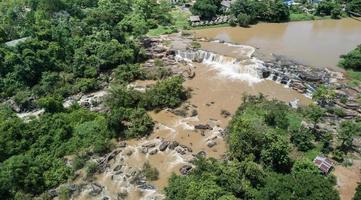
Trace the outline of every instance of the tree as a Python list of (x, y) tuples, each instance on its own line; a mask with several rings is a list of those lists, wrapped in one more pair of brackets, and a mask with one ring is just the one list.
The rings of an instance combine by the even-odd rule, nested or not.
[(357, 13), (361, 13), (361, 0), (351, 0), (353, 1), (349, 1), (346, 5), (346, 11), (349, 11)]
[(309, 160), (305, 159), (298, 159), (300, 160), (296, 160), (293, 166), (291, 171), (293, 175), (297, 176), (297, 174), (301, 174), (301, 175), (306, 173), (307, 174), (312, 174), (315, 176), (316, 176), (320, 175), (320, 170), (316, 167), (314, 163)]
[(240, 13), (237, 18), (237, 19), (239, 26), (246, 27), (248, 27), (251, 20), (251, 17), (246, 14)]
[(265, 187), (261, 188), (259, 194), (256, 199), (262, 200), (285, 199), (306, 199), (321, 200), (325, 199), (334, 200), (340, 200), (339, 195), (334, 187), (333, 183), (321, 175), (314, 175), (313, 172), (305, 172), (301, 173), (297, 173), (293, 175), (286, 174), (286, 175), (272, 173), (267, 177)]
[(194, 15), (199, 15), (202, 19), (206, 19), (209, 20), (216, 16), (219, 12), (221, 7), (221, 0), (197, 0), (195, 4), (192, 6), (191, 10)]
[[(340, 66), (346, 69), (354, 70), (358, 71), (361, 70), (361, 45), (358, 45), (357, 48), (346, 54), (341, 56), (341, 59), (339, 63)], [(360, 3), (361, 5), (361, 0)]]
[(294, 145), (301, 151), (307, 151), (313, 148), (314, 146), (313, 144), (314, 136), (311, 131), (304, 127), (302, 127), (297, 131), (293, 131), (291, 134), (291, 140)]
[(340, 141), (341, 143), (339, 147), (341, 150), (346, 151), (352, 149), (354, 137), (360, 135), (361, 129), (360, 130), (360, 125), (355, 122), (351, 121), (344, 121), (340, 124), (337, 137)]
[(267, 165), (269, 165), (275, 169), (276, 170), (282, 172), (288, 171), (291, 165), (291, 161), (288, 155), (290, 151), (290, 148), (287, 141), (276, 133), (266, 133), (265, 139), (266, 138), (264, 146), (261, 153), (261, 158), (263, 162)]
[(336, 9), (341, 6), (339, 5), (333, 1), (329, 0), (325, 1), (321, 1), (318, 5), (316, 10), (316, 14), (319, 15), (329, 15), (327, 16), (331, 15), (333, 9), (334, 11), (335, 7)]

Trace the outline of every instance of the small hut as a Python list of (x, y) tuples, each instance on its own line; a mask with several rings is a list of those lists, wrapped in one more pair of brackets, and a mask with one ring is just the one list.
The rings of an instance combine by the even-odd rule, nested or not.
[(200, 22), (200, 17), (198, 16), (191, 16), (190, 15), (189, 20), (191, 23)]
[(327, 157), (321, 156), (317, 156), (313, 161), (313, 162), (323, 173), (323, 174), (327, 175), (333, 167), (333, 162), (329, 159)]

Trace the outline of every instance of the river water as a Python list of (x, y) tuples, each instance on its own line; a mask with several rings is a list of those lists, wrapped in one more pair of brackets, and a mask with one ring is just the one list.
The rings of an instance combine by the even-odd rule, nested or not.
[(195, 32), (198, 37), (202, 37), (221, 40), (228, 42), (250, 45), (260, 49), (257, 50), (267, 54), (271, 53), (284, 55), (301, 63), (322, 68), (326, 67), (338, 71), (342, 70), (337, 65), (340, 55), (344, 54), (351, 50), (361, 43), (361, 20), (348, 18), (337, 20), (327, 20), (307, 21), (284, 23), (260, 23), (249, 28), (233, 27), (226, 27), (197, 30)]

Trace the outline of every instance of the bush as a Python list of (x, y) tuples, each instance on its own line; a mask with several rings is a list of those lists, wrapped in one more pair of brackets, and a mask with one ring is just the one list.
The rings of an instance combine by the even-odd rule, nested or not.
[(139, 64), (128, 64), (126, 65), (119, 65), (115, 70), (115, 76), (116, 80), (120, 83), (129, 83), (138, 79), (144, 79), (145, 77), (144, 71), (142, 69)]
[(96, 162), (91, 161), (87, 163), (86, 166), (86, 170), (85, 168), (86, 175), (87, 177), (91, 177), (97, 172), (98, 168), (98, 166)]
[(346, 54), (341, 56), (341, 61), (340, 59), (339, 66), (340, 66), (346, 69), (351, 69), (357, 71), (361, 71), (361, 45), (358, 45), (358, 47), (350, 52)]
[(336, 6), (336, 7), (332, 9), (331, 14), (331, 18), (334, 19), (339, 19), (341, 14), (341, 8), (338, 6)]
[(159, 176), (159, 172), (157, 168), (153, 168), (149, 163), (150, 162), (146, 162), (143, 166), (142, 172), (148, 181), (153, 181), (158, 180)]
[(291, 133), (291, 140), (294, 145), (301, 151), (307, 151), (315, 147), (312, 142), (313, 142), (314, 138), (314, 136), (311, 131), (306, 128), (302, 127), (297, 131), (295, 131)]
[(60, 112), (64, 110), (63, 103), (61, 98), (57, 97), (47, 96), (49, 97), (44, 97), (38, 100), (38, 105), (46, 110), (44, 111), (46, 112), (52, 113), (59, 112)]
[(86, 157), (88, 156), (82, 155), (76, 155), (72, 163), (73, 169), (76, 170), (83, 168), (88, 158)]
[(248, 27), (250, 23), (251, 19), (252, 18), (248, 15), (243, 13), (240, 13), (237, 18), (237, 23), (238, 21), (239, 26), (244, 27)]
[(170, 108), (174, 108), (178, 106), (185, 100), (188, 98), (188, 92), (183, 88), (182, 84), (184, 80), (181, 76), (177, 76), (175, 77), (171, 77), (164, 80), (159, 81), (150, 89), (146, 91), (144, 99), (142, 99), (142, 105), (143, 105), (148, 109), (152, 109), (159, 108), (159, 109), (168, 107)]

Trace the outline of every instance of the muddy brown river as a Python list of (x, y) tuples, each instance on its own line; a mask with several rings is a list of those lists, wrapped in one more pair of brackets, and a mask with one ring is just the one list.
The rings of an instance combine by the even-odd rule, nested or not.
[(339, 56), (346, 53), (354, 48), (361, 43), (361, 20), (347, 18), (338, 20), (328, 20), (308, 21), (284, 23), (261, 23), (251, 27), (252, 28), (230, 27), (212, 28), (208, 29), (196, 30), (195, 32), (198, 37), (202, 37), (221, 40), (228, 42), (251, 45), (258, 48), (263, 53), (268, 54), (272, 53), (277, 54), (284, 55), (301, 63), (318, 67), (326, 67), (335, 70), (340, 71), (341, 69), (337, 67)]

